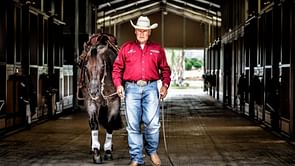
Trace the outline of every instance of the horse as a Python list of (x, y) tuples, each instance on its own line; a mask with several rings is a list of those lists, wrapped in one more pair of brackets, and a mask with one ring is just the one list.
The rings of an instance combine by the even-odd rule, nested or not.
[[(120, 97), (116, 94), (116, 89), (113, 83), (111, 71), (112, 72), (113, 63), (117, 55), (117, 51), (113, 36), (109, 34), (97, 34), (92, 36), (91, 36), (88, 42), (84, 44), (84, 49), (80, 57), (80, 83), (77, 92), (77, 98), (80, 100), (84, 100), (89, 119), (89, 125), (91, 132), (91, 151), (93, 155), (93, 163), (100, 164), (103, 162), (101, 151), (102, 150), (99, 139), (99, 134), (100, 124), (106, 131), (105, 141), (103, 146), (104, 154), (104, 160), (113, 160), (112, 153), (113, 148), (112, 141), (112, 134), (113, 130), (117, 130), (122, 128), (122, 123), (120, 113)], [(83, 98), (80, 97), (82, 93)]]

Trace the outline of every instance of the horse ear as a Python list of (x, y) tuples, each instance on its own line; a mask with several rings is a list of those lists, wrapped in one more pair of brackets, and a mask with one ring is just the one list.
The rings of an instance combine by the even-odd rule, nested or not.
[(83, 47), (85, 51), (87, 47), (87, 46), (86, 42), (84, 42)]

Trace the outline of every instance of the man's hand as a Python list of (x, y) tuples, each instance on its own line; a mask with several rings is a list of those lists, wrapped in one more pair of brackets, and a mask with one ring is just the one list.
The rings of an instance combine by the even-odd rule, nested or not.
[(166, 96), (168, 92), (168, 87), (166, 86), (162, 86), (160, 89), (160, 99), (164, 99)]
[(124, 98), (124, 87), (121, 85), (117, 87), (117, 93), (120, 98)]

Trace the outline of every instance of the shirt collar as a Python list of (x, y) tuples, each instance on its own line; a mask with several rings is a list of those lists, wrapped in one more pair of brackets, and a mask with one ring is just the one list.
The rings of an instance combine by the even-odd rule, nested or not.
[[(149, 45), (151, 42), (149, 39), (146, 43), (146, 45)], [(139, 40), (137, 40), (135, 41), (137, 45), (139, 45), (141, 44), (137, 41)]]

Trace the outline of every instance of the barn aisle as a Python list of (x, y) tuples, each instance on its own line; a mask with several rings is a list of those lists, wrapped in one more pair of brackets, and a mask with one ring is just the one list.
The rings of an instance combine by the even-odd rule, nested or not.
[[(224, 107), (199, 89), (189, 89), (183, 90), (171, 89), (167, 98), (164, 102), (164, 108), (165, 129), (169, 155), (175, 166), (242, 166), (247, 165), (266, 166), (273, 165), (280, 166), (295, 165), (295, 148), (284, 140), (265, 130), (260, 126), (255, 123)], [(47, 122), (33, 127), (28, 130), (22, 131), (1, 139), (0, 142), (0, 165), (10, 166), (19, 165), (63, 165), (80, 166), (93, 165), (91, 157), (89, 153), (89, 130), (86, 112), (80, 111)], [(113, 133), (114, 161), (104, 161), (103, 165), (107, 166), (120, 165), (128, 165), (129, 159), (127, 141), (127, 135), (126, 130), (122, 129)], [(163, 166), (169, 166), (170, 164), (165, 152), (163, 137), (163, 133), (161, 133), (161, 143), (159, 151)], [(152, 165), (147, 155), (145, 161), (147, 166)]]

